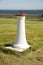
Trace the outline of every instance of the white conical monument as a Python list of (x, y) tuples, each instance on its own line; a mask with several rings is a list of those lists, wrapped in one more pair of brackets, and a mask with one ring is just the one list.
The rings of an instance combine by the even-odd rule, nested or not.
[(31, 46), (27, 43), (26, 39), (25, 28), (25, 16), (26, 18), (27, 14), (18, 14), (15, 16), (18, 16), (18, 23), (17, 30), (16, 43), (13, 44), (13, 47), (5, 47), (11, 49), (21, 52), (22, 52), (26, 49), (30, 47)]

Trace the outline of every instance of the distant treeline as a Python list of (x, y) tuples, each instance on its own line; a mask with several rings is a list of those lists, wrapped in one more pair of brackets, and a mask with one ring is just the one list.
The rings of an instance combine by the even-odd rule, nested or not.
[[(18, 17), (14, 14), (0, 14), (0, 18), (15, 18)], [(39, 18), (43, 17), (43, 14), (30, 14), (26, 17), (29, 18)]]
[(0, 18), (15, 18), (16, 17), (15, 14), (0, 14)]

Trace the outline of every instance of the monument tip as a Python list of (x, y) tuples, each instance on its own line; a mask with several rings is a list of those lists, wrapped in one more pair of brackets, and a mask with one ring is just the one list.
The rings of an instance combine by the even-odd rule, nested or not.
[(28, 16), (28, 14), (16, 14), (16, 16)]

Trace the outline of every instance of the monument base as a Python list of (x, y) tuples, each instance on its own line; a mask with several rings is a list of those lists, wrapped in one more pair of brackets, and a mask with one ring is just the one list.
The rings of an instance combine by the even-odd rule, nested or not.
[(22, 52), (27, 49), (31, 47), (30, 46), (29, 44), (26, 48), (25, 45), (23, 49), (22, 47), (24, 46), (20, 47), (19, 45), (17, 46), (13, 45), (15, 46), (9, 46), (5, 47), (5, 48), (17, 51)]

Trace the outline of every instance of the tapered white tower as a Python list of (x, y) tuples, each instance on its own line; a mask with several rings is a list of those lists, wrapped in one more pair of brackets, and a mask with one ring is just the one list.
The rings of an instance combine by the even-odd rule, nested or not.
[(20, 52), (22, 52), (26, 49), (30, 47), (31, 46), (27, 43), (26, 39), (25, 26), (25, 17), (28, 15), (26, 14), (17, 14), (16, 16), (18, 17), (18, 21), (17, 32), (16, 39), (16, 43), (13, 44), (13, 48), (11, 47), (6, 47), (9, 48), (16, 50)]

